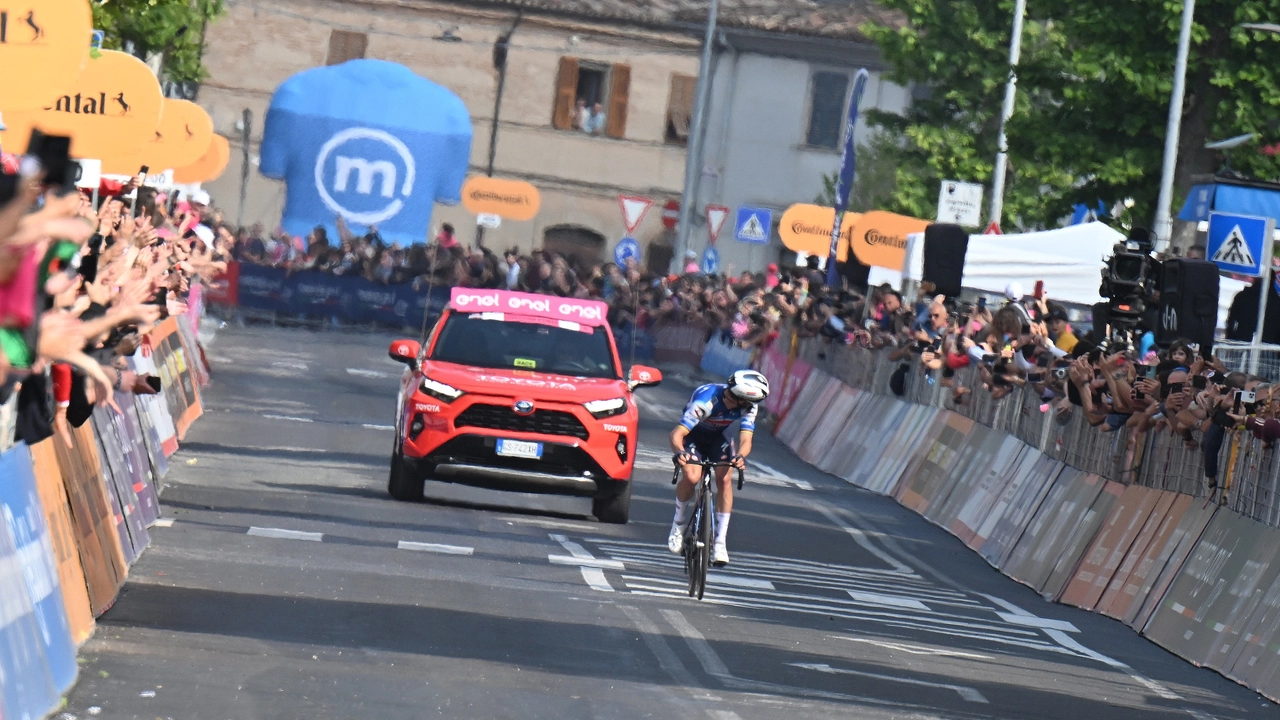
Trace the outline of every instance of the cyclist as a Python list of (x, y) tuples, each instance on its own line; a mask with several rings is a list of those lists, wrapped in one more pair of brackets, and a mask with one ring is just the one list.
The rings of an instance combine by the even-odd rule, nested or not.
[[(763, 374), (752, 370), (737, 371), (725, 384), (706, 384), (695, 390), (678, 425), (671, 431), (670, 440), (678, 465), (684, 468), (682, 481), (677, 484), (675, 513), (668, 541), (669, 549), (676, 554), (683, 552), (684, 530), (695, 505), (694, 492), (701, 478), (701, 467), (687, 464), (696, 461), (726, 462), (741, 470), (745, 467), (745, 458), (751, 453), (757, 405), (769, 395), (769, 383)], [(715, 472), (717, 491), (713, 564), (720, 566), (729, 563), (726, 540), (733, 498), (729, 467), (716, 467)], [(738, 452), (728, 434), (732, 425), (740, 420)]]

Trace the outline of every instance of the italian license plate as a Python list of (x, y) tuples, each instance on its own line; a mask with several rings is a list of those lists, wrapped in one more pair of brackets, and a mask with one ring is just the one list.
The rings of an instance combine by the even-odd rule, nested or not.
[(540, 459), (542, 452), (542, 443), (527, 441), (521, 441), (505, 439), (498, 439), (496, 445), (496, 452), (498, 456), (532, 459)]

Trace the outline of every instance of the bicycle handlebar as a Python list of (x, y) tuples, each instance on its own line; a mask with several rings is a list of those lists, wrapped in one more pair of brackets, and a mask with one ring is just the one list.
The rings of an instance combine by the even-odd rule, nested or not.
[[(743, 468), (737, 468), (732, 462), (719, 462), (695, 460), (685, 462), (685, 466), (693, 465), (707, 468), (724, 467), (737, 469), (738, 478), (737, 485), (738, 490), (742, 489), (745, 481)], [(678, 464), (678, 455), (674, 455), (672, 459), (676, 465), (671, 485), (675, 485), (678, 483), (680, 474), (683, 467)]]

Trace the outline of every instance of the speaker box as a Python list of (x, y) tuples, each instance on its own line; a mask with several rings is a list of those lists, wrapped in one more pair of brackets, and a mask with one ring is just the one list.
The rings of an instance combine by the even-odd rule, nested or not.
[(969, 236), (968, 231), (958, 225), (948, 224), (932, 224), (927, 227), (924, 234), (923, 268), (922, 281), (934, 283), (937, 293), (952, 297), (960, 296), (962, 286), (962, 278)]
[(1195, 343), (1199, 343), (1202, 353), (1207, 354), (1211, 352), (1218, 315), (1219, 275), (1217, 265), (1207, 261), (1176, 258), (1164, 262), (1159, 271), (1159, 285), (1160, 296), (1159, 311), (1154, 331), (1157, 344), (1165, 348), (1180, 337)]

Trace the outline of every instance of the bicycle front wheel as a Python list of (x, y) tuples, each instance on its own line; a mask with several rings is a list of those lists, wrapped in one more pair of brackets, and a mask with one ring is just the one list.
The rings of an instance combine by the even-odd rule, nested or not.
[(711, 564), (713, 526), (714, 522), (714, 509), (709, 497), (704, 497), (699, 513), (700, 520), (697, 530), (696, 540), (698, 575), (698, 583), (696, 598), (702, 600), (705, 590), (708, 570)]

